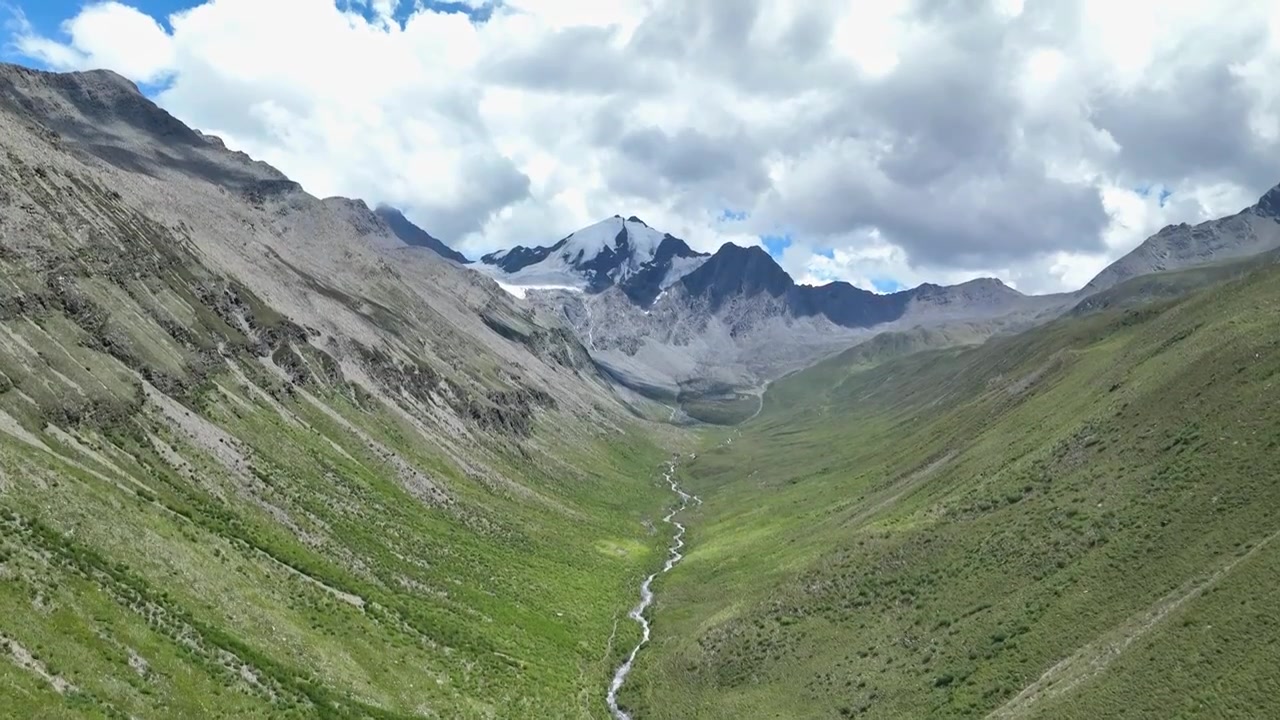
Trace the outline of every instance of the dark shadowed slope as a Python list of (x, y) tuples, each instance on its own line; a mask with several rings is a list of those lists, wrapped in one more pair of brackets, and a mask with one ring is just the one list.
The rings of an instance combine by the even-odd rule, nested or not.
[(469, 264), (470, 260), (410, 221), (400, 210), (384, 205), (379, 205), (374, 212), (384, 221), (395, 235), (406, 244), (415, 247), (423, 247), (431, 250), (445, 258), (461, 264)]

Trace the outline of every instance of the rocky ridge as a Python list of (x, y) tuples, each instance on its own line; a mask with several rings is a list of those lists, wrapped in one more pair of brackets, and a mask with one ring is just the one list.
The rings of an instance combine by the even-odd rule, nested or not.
[(1192, 225), (1185, 223), (1167, 226), (1145, 241), (1134, 250), (1105, 269), (1088, 283), (1081, 292), (1085, 295), (1109, 289), (1128, 279), (1153, 273), (1174, 270), (1251, 256), (1280, 248), (1280, 185), (1263, 194), (1257, 203), (1229, 216)]

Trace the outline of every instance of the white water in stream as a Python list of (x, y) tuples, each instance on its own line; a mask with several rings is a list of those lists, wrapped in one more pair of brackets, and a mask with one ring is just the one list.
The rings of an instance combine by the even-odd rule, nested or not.
[(673, 519), (676, 515), (688, 508), (691, 502), (701, 504), (700, 499), (683, 491), (675, 480), (675, 462), (669, 464), (664, 478), (671, 490), (679, 496), (681, 505), (665, 515), (663, 521), (674, 526), (676, 530), (669, 548), (669, 555), (661, 571), (649, 575), (641, 585), (641, 601), (629, 612), (629, 617), (642, 627), (642, 638), (631, 651), (627, 659), (615, 672), (607, 696), (608, 706), (615, 720), (632, 720), (631, 716), (616, 704), (618, 693), (632, 669), (635, 660), (642, 647), (649, 642), (651, 633), (650, 621), (645, 617), (645, 612), (653, 604), (654, 596), (651, 586), (657, 576), (669, 572), (683, 557), (685, 526)]

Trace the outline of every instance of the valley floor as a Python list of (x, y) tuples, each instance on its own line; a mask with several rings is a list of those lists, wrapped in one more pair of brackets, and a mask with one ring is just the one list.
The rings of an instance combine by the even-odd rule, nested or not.
[(708, 438), (708, 449), (681, 470), (682, 482), (706, 502), (689, 514), (689, 557), (662, 585), (655, 611), (654, 636), (622, 698), (638, 718), (1280, 717), (1280, 680), (1273, 671), (1280, 634), (1280, 542), (1280, 271), (1266, 269), (1183, 299), (1061, 320), (1034, 331), (972, 348), (926, 352), (873, 365), (853, 364), (839, 357), (774, 384), (758, 419)]
[[(683, 512), (687, 558), (653, 583), (652, 634), (621, 690), (618, 703), (636, 718), (1272, 717), (1280, 713), (1274, 665), (1280, 634), (1280, 373), (1280, 272), (1270, 268), (1183, 299), (1074, 317), (983, 345), (886, 358), (842, 355), (771, 385), (758, 415), (739, 428), (704, 428), (697, 457), (681, 464), (673, 480), (705, 501)], [(2, 371), (15, 383), (0, 398), (0, 713), (14, 717), (608, 717), (608, 679), (642, 635), (626, 618), (640, 580), (661, 566), (671, 535), (657, 529), (674, 506), (660, 469), (692, 434), (637, 424), (594, 428), (566, 421), (536, 423), (527, 437), (471, 448), (489, 472), (479, 475), (405, 415), (346, 384), (287, 384), (251, 361), (230, 361), (181, 403), (145, 385), (127, 416), (99, 413), (78, 423), (54, 418), (54, 384), (17, 362), (19, 344), (95, 360), (55, 366), (67, 386), (107, 388), (121, 368), (77, 342), (76, 330), (51, 317), (0, 323), (12, 343)]]

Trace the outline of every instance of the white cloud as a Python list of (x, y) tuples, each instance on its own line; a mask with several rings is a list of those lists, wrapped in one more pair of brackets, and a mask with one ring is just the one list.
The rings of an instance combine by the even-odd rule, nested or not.
[(119, 2), (109, 1), (87, 4), (78, 14), (63, 23), (62, 30), (70, 38), (68, 43), (58, 43), (31, 33), (30, 25), (23, 22), (15, 44), (21, 52), (59, 70), (77, 70), (107, 67), (140, 82), (157, 82), (174, 68), (174, 48), (170, 37), (154, 18)]
[(908, 4), (902, 0), (887, 0), (882, 2), (850, 3), (849, 11), (842, 15), (835, 28), (833, 43), (838, 53), (850, 59), (860, 71), (872, 77), (883, 77), (897, 66), (903, 36), (906, 32), (904, 16)]
[[(787, 232), (796, 240), (783, 256), (785, 267), (800, 280), (950, 282), (993, 273), (1024, 290), (1045, 291), (1074, 287), (1167, 222), (1191, 221), (1240, 209), (1280, 177), (1280, 78), (1280, 8), (1246, 0), (1079, 0), (1057, 3), (992, 0), (956, 11), (938, 3), (753, 0), (730, 4), (679, 1), (466, 0), (492, 11), (487, 23), (431, 10), (420, 0), (208, 0), (168, 18), (153, 18), (120, 2), (90, 3), (48, 38), (18, 26), (12, 41), (25, 55), (56, 69), (108, 66), (137, 81), (167, 84), (157, 100), (175, 115), (276, 166), (319, 195), (340, 194), (400, 205), (427, 229), (473, 255), (515, 243), (543, 244), (609, 214), (634, 214), (706, 251), (726, 240), (758, 245), (758, 235)], [(1135, 189), (1164, 184), (1174, 194), (1165, 201)], [(742, 221), (721, 221), (727, 207), (748, 214)]]

